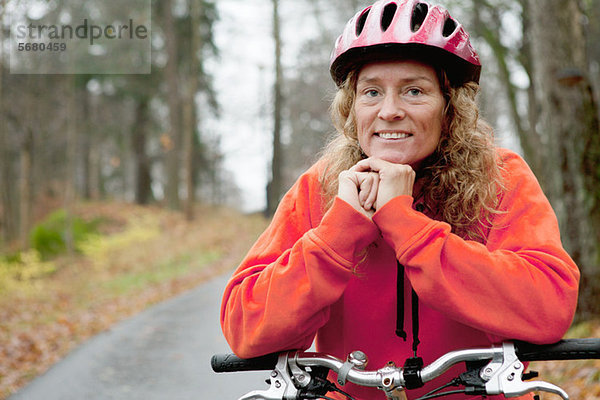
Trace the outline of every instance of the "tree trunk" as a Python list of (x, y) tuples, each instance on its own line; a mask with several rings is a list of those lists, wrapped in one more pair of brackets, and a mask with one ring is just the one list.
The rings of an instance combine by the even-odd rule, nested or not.
[[(6, 106), (4, 102), (4, 89), (3, 85), (5, 71), (3, 62), (0, 62), (0, 220), (1, 238), (5, 242), (9, 242), (14, 238), (16, 221), (15, 220), (11, 198), (10, 184), (12, 175), (12, 170), (11, 166), (12, 160), (11, 153), (9, 149), (9, 145), (7, 129)], [(0, 21), (2, 21), (4, 16), (6, 2), (3, 0), (0, 3)], [(4, 43), (4, 29), (0, 29), (0, 43)], [(2, 60), (6, 59), (4, 50), (0, 48)]]
[(21, 143), (20, 156), (19, 200), (19, 228), (19, 235), (20, 245), (23, 250), (29, 248), (29, 229), (31, 224), (32, 186), (32, 182), (33, 170), (32, 166), (33, 156), (33, 144), (34, 136), (32, 130), (27, 126), (24, 131), (24, 136)]
[[(582, 271), (582, 281), (580, 293), (579, 316), (584, 317), (597, 313), (600, 293), (600, 277), (598, 265), (598, 255), (600, 220), (593, 212), (598, 191), (592, 191), (594, 186), (598, 187), (598, 138), (599, 134), (597, 112), (591, 96), (591, 87), (587, 79), (587, 66), (585, 54), (585, 43), (582, 24), (583, 16), (576, 1), (548, 0), (529, 0), (531, 13), (532, 39), (533, 67), (537, 102), (540, 110), (539, 119), (540, 132), (544, 137), (543, 155), (546, 167), (542, 182), (545, 190), (557, 214), (561, 228), (563, 243)], [(589, 171), (585, 168), (592, 165), (594, 171)]]
[(66, 222), (65, 241), (67, 252), (70, 256), (74, 253), (75, 247), (73, 231), (73, 213), (76, 197), (76, 179), (78, 136), (78, 126), (77, 98), (77, 75), (73, 75), (65, 80), (68, 86), (67, 95), (68, 96), (69, 112), (67, 119), (67, 139), (66, 158), (67, 171), (65, 179), (65, 195), (64, 200), (66, 215)]
[(200, 62), (198, 58), (202, 47), (200, 36), (200, 27), (201, 5), (199, 1), (192, 1), (190, 4), (190, 17), (191, 31), (190, 44), (189, 81), (188, 90), (186, 94), (187, 99), (184, 110), (184, 120), (185, 128), (184, 132), (185, 166), (185, 180), (187, 196), (184, 208), (186, 218), (189, 222), (194, 219), (193, 208), (195, 201), (195, 191), (194, 156), (196, 148), (194, 137), (196, 130), (197, 122), (197, 117), (195, 97), (198, 90), (199, 82), (198, 83), (199, 65)]
[[(9, 146), (6, 131), (6, 124), (4, 116), (4, 104), (0, 99), (0, 109), (2, 112), (0, 115), (0, 214), (0, 223), (2, 231), (2, 238), (3, 242), (8, 242), (14, 238), (14, 229), (15, 221), (10, 193), (10, 185), (12, 174), (11, 161), (11, 155), (8, 146)], [(0, 80), (3, 73), (3, 69), (0, 65)]]
[(280, 32), (280, 20), (278, 8), (278, 0), (272, 0), (273, 6), (273, 33), (275, 48), (275, 72), (274, 95), (274, 107), (273, 116), (274, 120), (273, 137), (273, 150), (271, 166), (271, 179), (267, 187), (267, 206), (266, 213), (270, 216), (274, 214), (278, 203), (282, 195), (282, 170), (283, 166), (281, 137), (283, 97), (282, 92), (283, 76), (281, 60), (281, 48), (282, 46)]
[(94, 201), (98, 201), (101, 197), (103, 192), (102, 184), (101, 167), (100, 150), (97, 146), (93, 146), (90, 151), (90, 156), (89, 160), (90, 164), (89, 174), (90, 190), (90, 199)]
[[(501, 32), (502, 26), (500, 11), (488, 3), (480, 4), (477, 0), (473, 0), (474, 20), (474, 30), (477, 34), (485, 39), (493, 53), (498, 69), (498, 78), (501, 82), (508, 102), (509, 116), (518, 138), (525, 157), (535, 174), (540, 175), (544, 166), (539, 153), (541, 146), (540, 137), (535, 128), (535, 119), (525, 119), (525, 115), (520, 115), (518, 101), (518, 88), (512, 83), (509, 65), (509, 50), (500, 40), (502, 36)], [(531, 56), (529, 41), (528, 28), (530, 24), (526, 4), (521, 0), (521, 4), (524, 10), (522, 14), (523, 38), (524, 38), (519, 60), (531, 78), (530, 68)], [(485, 5), (489, 21), (483, 22), (480, 13)], [(532, 118), (535, 118), (535, 110), (529, 109)], [(534, 99), (533, 91), (529, 95)], [(531, 88), (535, 87), (532, 83)]]
[(132, 147), (134, 158), (134, 168), (135, 202), (138, 204), (149, 204), (152, 195), (151, 188), (150, 162), (146, 148), (148, 124), (148, 117), (149, 99), (145, 97), (141, 97), (137, 104), (135, 115), (135, 120), (132, 132)]
[(85, 199), (91, 199), (91, 193), (92, 191), (90, 178), (91, 172), (91, 156), (93, 136), (94, 135), (90, 121), (91, 110), (90, 95), (85, 88), (87, 84), (87, 79), (83, 85), (84, 90), (78, 93), (81, 98), (82, 113), (84, 122), (82, 123), (82, 127), (85, 134), (81, 135), (80, 158), (81, 166), (82, 170), (81, 175), (82, 180), (81, 185), (81, 196)]
[[(88, 157), (88, 166), (87, 177), (89, 193), (89, 198), (95, 201), (100, 200), (103, 193), (101, 155), (101, 141), (97, 131), (93, 128), (89, 128), (88, 134), (90, 137), (90, 147)], [(92, 98), (93, 101), (90, 101), (90, 108), (91, 110), (90, 115), (97, 115), (101, 109), (98, 104), (99, 98)]]
[(532, 36), (532, 28), (530, 4), (528, 0), (518, 0), (522, 8), (521, 19), (523, 40), (520, 52), (519, 60), (526, 72), (529, 79), (529, 86), (527, 90), (527, 97), (528, 101), (527, 110), (527, 130), (520, 132), (520, 141), (528, 143), (522, 148), (527, 148), (530, 154), (529, 155), (528, 161), (537, 175), (541, 176), (545, 167), (542, 149), (544, 145), (542, 141), (542, 137), (537, 128), (539, 119), (539, 109), (536, 99), (536, 80), (534, 79), (533, 62), (533, 50), (534, 44)]
[(175, 23), (172, 11), (172, 6), (173, 0), (166, 0), (163, 5), (164, 22), (163, 26), (166, 38), (166, 46), (168, 55), (168, 59), (165, 70), (167, 84), (170, 128), (169, 142), (165, 149), (166, 153), (166, 164), (167, 178), (165, 194), (168, 207), (172, 209), (180, 209), (179, 190), (180, 155), (181, 145), (181, 126), (179, 88), (178, 77), (177, 58), (177, 38), (175, 28)]

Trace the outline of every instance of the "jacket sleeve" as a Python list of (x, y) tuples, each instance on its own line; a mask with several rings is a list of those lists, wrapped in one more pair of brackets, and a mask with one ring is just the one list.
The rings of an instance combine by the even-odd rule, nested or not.
[(352, 270), (364, 256), (367, 246), (379, 236), (379, 231), (370, 219), (357, 212), (348, 204), (338, 198), (322, 218), (316, 216), (321, 207), (319, 185), (314, 176), (304, 175), (282, 199), (270, 225), (251, 249), (226, 286), (221, 308), (221, 323), (224, 334), (232, 350), (240, 357), (253, 357), (277, 351), (310, 347), (317, 330), (329, 320), (329, 306), (340, 298), (352, 275)]
[(558, 224), (554, 213), (532, 172), (522, 159), (515, 154), (509, 154), (504, 160), (506, 188), (501, 200), (500, 208), (502, 212), (495, 217), (485, 245), (474, 241), (465, 240), (452, 233), (448, 223), (435, 221), (412, 209), (412, 197), (402, 196), (394, 199), (378, 210), (373, 219), (381, 230), (384, 238), (395, 250), (397, 258), (406, 268), (407, 274), (420, 299), (432, 307), (456, 320), (488, 333), (492, 339), (509, 338), (539, 343), (555, 342), (562, 337), (570, 325), (576, 308), (579, 277), (579, 270), (561, 245)]

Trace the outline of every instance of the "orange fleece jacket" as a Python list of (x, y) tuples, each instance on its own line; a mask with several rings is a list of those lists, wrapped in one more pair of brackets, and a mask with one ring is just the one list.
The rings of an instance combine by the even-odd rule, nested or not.
[[(369, 357), (369, 369), (378, 369), (391, 359), (400, 365), (411, 355), (410, 289), (414, 288), (420, 298), (420, 354), (426, 365), (450, 350), (489, 345), (505, 339), (516, 339), (539, 343), (555, 342), (562, 337), (572, 322), (577, 300), (579, 271), (561, 244), (556, 216), (533, 174), (525, 162), (513, 152), (499, 149), (506, 189), (500, 196), (500, 214), (495, 215), (484, 244), (464, 239), (452, 233), (449, 225), (416, 211), (412, 196), (400, 196), (387, 203), (369, 219), (338, 197), (325, 213), (319, 180), (322, 164), (317, 164), (302, 175), (282, 200), (270, 225), (251, 249), (228, 283), (222, 300), (221, 325), (228, 343), (238, 356), (247, 358), (288, 349), (308, 349), (316, 338), (316, 349), (344, 359), (352, 350), (363, 350)], [(405, 266), (405, 306), (407, 342), (395, 335), (397, 260)], [(385, 399), (383, 392), (347, 384), (345, 390), (363, 399)], [(447, 373), (423, 388), (408, 392), (409, 398), (415, 398), (457, 376)]]

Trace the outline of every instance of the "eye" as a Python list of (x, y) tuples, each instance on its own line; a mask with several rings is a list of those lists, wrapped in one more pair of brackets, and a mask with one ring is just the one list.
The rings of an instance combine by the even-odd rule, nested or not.
[(418, 95), (422, 94), (422, 90), (418, 88), (410, 88), (407, 92), (409, 95), (414, 96), (420, 96)]
[(380, 93), (376, 90), (374, 89), (370, 89), (365, 91), (365, 95), (368, 97), (377, 97), (379, 94)]

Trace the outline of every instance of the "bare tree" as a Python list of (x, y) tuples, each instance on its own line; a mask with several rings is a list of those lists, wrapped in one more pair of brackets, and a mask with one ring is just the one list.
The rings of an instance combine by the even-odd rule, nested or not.
[(169, 110), (170, 131), (169, 142), (165, 149), (167, 153), (166, 166), (167, 175), (166, 190), (166, 198), (169, 208), (174, 209), (180, 209), (179, 194), (179, 173), (181, 164), (180, 160), (181, 140), (181, 125), (178, 73), (177, 62), (178, 64), (177, 37), (173, 12), (173, 0), (166, 0), (163, 4), (163, 27), (166, 38), (166, 47), (168, 58), (166, 68), (167, 94)]
[[(7, 128), (4, 106), (4, 89), (3, 84), (5, 71), (4, 64), (6, 58), (3, 45), (0, 49), (0, 222), (1, 236), (4, 241), (8, 241), (11, 237), (10, 204), (10, 197), (7, 184), (10, 174), (9, 170), (10, 166), (10, 158), (8, 157)], [(6, 6), (6, 0), (0, 0), (0, 43), (4, 43), (4, 24), (3, 24)]]
[(194, 159), (196, 144), (194, 138), (196, 131), (197, 122), (196, 104), (195, 100), (199, 85), (199, 54), (202, 48), (200, 34), (200, 20), (202, 3), (197, 1), (190, 1), (190, 29), (191, 29), (189, 46), (190, 50), (189, 71), (185, 106), (184, 107), (184, 153), (185, 181), (187, 196), (184, 209), (187, 220), (193, 220), (193, 207), (195, 200), (195, 196), (196, 184), (195, 186)]
[(578, 1), (565, 2), (560, 0), (529, 0), (531, 14), (532, 40), (536, 45), (532, 47), (536, 102), (540, 108), (538, 131), (543, 138), (543, 146), (537, 150), (542, 152), (546, 168), (542, 181), (559, 218), (565, 246), (582, 270), (582, 280), (579, 312), (583, 316), (597, 312), (600, 289), (600, 273), (598, 265), (598, 250), (600, 222), (597, 196), (600, 175), (597, 166), (600, 147), (600, 134), (597, 108), (593, 100), (593, 93), (588, 78), (588, 69), (585, 51), (585, 39), (583, 27), (583, 14)]
[(273, 93), (274, 98), (273, 117), (274, 122), (273, 133), (273, 139), (271, 169), (271, 178), (268, 184), (267, 191), (267, 207), (266, 211), (267, 215), (273, 215), (283, 192), (283, 183), (282, 174), (283, 162), (282, 157), (283, 153), (281, 141), (283, 98), (282, 92), (283, 80), (283, 75), (281, 57), (281, 49), (282, 47), (280, 29), (279, 0), (272, 0), (273, 8), (273, 36), (275, 48), (275, 79)]
[(21, 137), (20, 150), (20, 166), (19, 189), (19, 217), (20, 230), (19, 234), (20, 246), (25, 249), (29, 247), (28, 235), (31, 224), (32, 189), (32, 170), (34, 139), (33, 130), (29, 127), (25, 127)]
[(76, 75), (73, 75), (66, 80), (69, 86), (68, 95), (69, 115), (67, 121), (67, 138), (66, 157), (67, 173), (65, 181), (65, 188), (64, 207), (66, 211), (67, 223), (65, 234), (65, 243), (69, 254), (73, 253), (75, 248), (73, 232), (72, 215), (76, 199), (76, 176), (77, 164), (76, 160), (77, 156), (78, 129), (77, 125), (79, 114), (77, 111), (77, 90)]
[(135, 113), (134, 125), (132, 128), (132, 147), (134, 160), (135, 176), (134, 184), (135, 186), (135, 201), (139, 204), (149, 204), (152, 194), (151, 189), (150, 160), (146, 150), (148, 138), (149, 98), (141, 95), (137, 102)]

